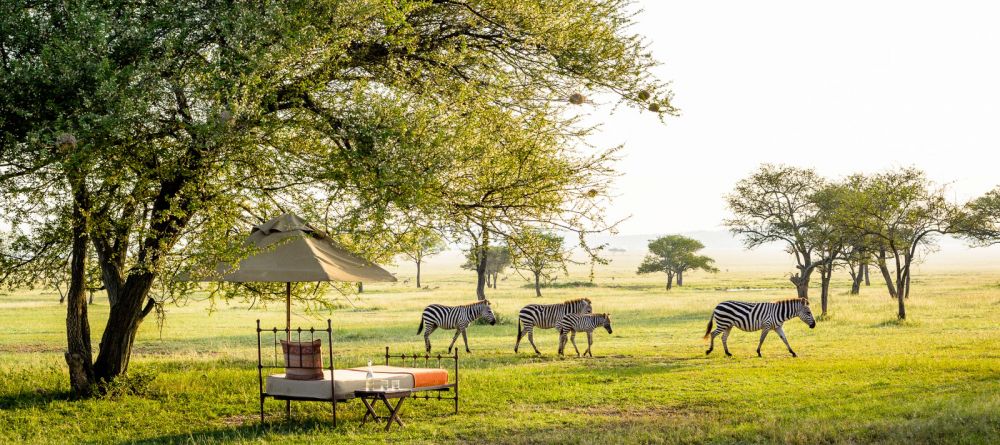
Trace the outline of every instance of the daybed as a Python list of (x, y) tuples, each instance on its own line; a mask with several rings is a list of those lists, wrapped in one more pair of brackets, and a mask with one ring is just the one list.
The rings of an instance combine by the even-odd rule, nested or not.
[[(347, 402), (355, 397), (355, 391), (366, 389), (367, 366), (335, 370), (332, 347), (332, 325), (329, 319), (325, 329), (276, 329), (261, 329), (259, 319), (257, 325), (258, 349), (258, 372), (261, 422), (265, 420), (265, 401), (267, 397), (286, 401), (286, 415), (290, 415), (290, 400), (330, 402), (335, 427), (337, 422), (337, 403)], [(408, 354), (392, 354), (386, 345), (383, 365), (373, 366), (374, 379), (398, 380), (400, 388), (415, 392), (410, 397), (421, 399), (452, 400), (457, 414), (459, 405), (458, 350), (452, 355)], [(284, 356), (281, 351), (280, 340), (287, 338), (300, 343), (304, 341), (313, 342), (317, 336), (326, 337), (326, 343), (323, 347), (323, 364), (322, 379), (304, 380), (289, 378), (284, 372), (271, 374), (272, 370), (289, 370), (299, 368), (295, 366), (286, 366)], [(453, 362), (454, 370), (453, 376), (442, 366)], [(293, 360), (292, 365), (298, 364)]]

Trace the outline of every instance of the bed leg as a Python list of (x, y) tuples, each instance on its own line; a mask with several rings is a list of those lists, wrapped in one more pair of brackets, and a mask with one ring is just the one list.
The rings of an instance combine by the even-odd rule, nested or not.
[(337, 428), (337, 423), (336, 400), (335, 398), (332, 402), (332, 406), (333, 424), (334, 428)]
[(286, 400), (286, 418), (290, 419), (290, 400)]
[(264, 405), (265, 398), (262, 394), (260, 397), (260, 415), (262, 425), (265, 422)]
[(455, 401), (454, 399), (455, 414), (458, 414), (459, 410), (459, 354), (457, 350), (455, 350)]

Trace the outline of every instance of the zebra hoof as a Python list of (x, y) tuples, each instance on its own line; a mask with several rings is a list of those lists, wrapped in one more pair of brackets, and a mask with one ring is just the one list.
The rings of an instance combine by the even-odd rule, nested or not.
[(793, 358), (797, 358), (797, 354), (793, 352), (791, 353)]
[(762, 359), (762, 355), (760, 351), (757, 351), (758, 357), (761, 357)]
[(705, 355), (708, 355), (713, 351), (710, 349), (705, 351)]
[(726, 353), (725, 353), (727, 357), (732, 357), (733, 355), (727, 351)]

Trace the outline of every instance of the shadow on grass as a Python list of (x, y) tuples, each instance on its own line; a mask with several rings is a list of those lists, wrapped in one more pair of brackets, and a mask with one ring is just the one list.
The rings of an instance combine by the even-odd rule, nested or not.
[(887, 320), (872, 325), (869, 327), (876, 328), (893, 328), (916, 327), (920, 326), (920, 323), (915, 321), (895, 319)]
[(155, 444), (255, 442), (267, 436), (271, 436), (279, 442), (286, 442), (279, 436), (289, 436), (320, 432), (333, 434), (344, 430), (343, 421), (339, 420), (338, 428), (334, 429), (330, 420), (324, 421), (318, 418), (304, 419), (296, 419), (288, 420), (274, 421), (262, 424), (257, 420), (249, 420), (241, 425), (213, 428), (141, 439), (129, 439), (116, 442), (121, 445), (130, 444)]
[(56, 390), (46, 389), (44, 390), (39, 390), (0, 395), (0, 409), (6, 410), (10, 409), (37, 408), (41, 408), (46, 406), (53, 402), (62, 401), (73, 400), (71, 393), (65, 390)]

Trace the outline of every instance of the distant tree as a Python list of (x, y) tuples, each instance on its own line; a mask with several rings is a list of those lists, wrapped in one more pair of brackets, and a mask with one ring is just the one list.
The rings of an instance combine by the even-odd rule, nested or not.
[(443, 252), (447, 246), (443, 237), (437, 232), (431, 229), (425, 228), (416, 228), (402, 235), (400, 241), (403, 245), (402, 249), (405, 255), (411, 259), (416, 264), (416, 287), (421, 289), (421, 268), (423, 260), (427, 257)]
[(967, 203), (956, 225), (958, 235), (980, 246), (986, 246), (1000, 244), (1000, 186)]
[(560, 236), (535, 230), (529, 230), (511, 239), (514, 256), (513, 267), (519, 271), (527, 271), (533, 275), (536, 297), (541, 297), (541, 280), (551, 281), (553, 273), (561, 270), (566, 273), (566, 264), (569, 259), (569, 251), (563, 248), (564, 238)]
[[(499, 274), (512, 264), (512, 259), (510, 247), (505, 246), (490, 246), (486, 249), (481, 249), (476, 246), (472, 246), (466, 253), (466, 261), (461, 267), (465, 269), (477, 271), (482, 263), (486, 287), (496, 289)], [(480, 252), (485, 253), (485, 263), (481, 262)]]
[(918, 254), (932, 248), (935, 235), (957, 232), (960, 219), (959, 209), (946, 200), (944, 188), (936, 186), (928, 180), (922, 171), (912, 168), (905, 168), (868, 176), (854, 175), (847, 180), (850, 191), (839, 213), (839, 223), (850, 228), (865, 237), (867, 245), (877, 250), (879, 263), (891, 295), (894, 291), (898, 305), (898, 319), (906, 319), (905, 300), (909, 295), (912, 272), (911, 267)]
[(706, 256), (697, 255), (697, 251), (703, 249), (704, 245), (697, 240), (679, 235), (669, 235), (650, 241), (648, 247), (650, 253), (639, 266), (637, 273), (641, 274), (663, 272), (667, 274), (666, 290), (672, 289), (674, 277), (678, 277), (678, 286), (683, 285), (683, 272), (690, 270), (704, 270), (712, 273), (719, 271), (714, 265), (714, 260)]
[(816, 194), (826, 186), (826, 181), (813, 170), (786, 166), (765, 164), (754, 174), (738, 182), (735, 189), (726, 199), (733, 216), (723, 222), (733, 234), (741, 237), (746, 248), (751, 249), (774, 242), (781, 242), (795, 259), (797, 272), (789, 280), (796, 286), (798, 297), (807, 298), (810, 278), (815, 269), (825, 263), (816, 245), (822, 238), (815, 233), (822, 230), (819, 226), (820, 208), (816, 201)]

